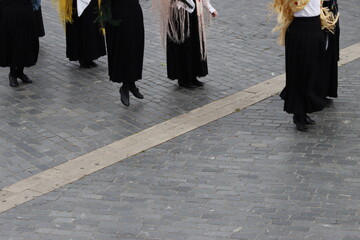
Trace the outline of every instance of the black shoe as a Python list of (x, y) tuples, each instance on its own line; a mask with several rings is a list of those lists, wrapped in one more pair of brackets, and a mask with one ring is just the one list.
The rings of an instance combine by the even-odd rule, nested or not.
[(89, 66), (93, 68), (98, 66), (94, 61), (90, 61), (88, 64)]
[(330, 107), (332, 105), (333, 101), (333, 99), (327, 98), (325, 98), (326, 106), (326, 107)]
[(293, 119), (293, 121), (296, 126), (296, 127), (298, 131), (307, 132), (308, 129), (306, 125), (305, 120), (301, 120), (303, 121), (297, 119), (297, 118), (294, 114)]
[(18, 76), (17, 77), (22, 80), (23, 83), (32, 83), (33, 82), (28, 76), (23, 73), (22, 74), (18, 74)]
[(188, 88), (189, 89), (193, 89), (199, 87), (195, 85), (190, 81), (187, 82), (178, 80), (178, 83), (180, 87)]
[(193, 85), (200, 87), (204, 86), (204, 83), (200, 81), (196, 78), (193, 78), (195, 79), (191, 79), (193, 80), (191, 81)]
[(135, 97), (139, 99), (143, 99), (144, 97), (139, 91), (139, 87), (138, 89), (135, 85), (129, 88), (130, 91)]
[(17, 78), (18, 77), (14, 76), (10, 73), (9, 76), (9, 83), (11, 87), (19, 87), (19, 82), (18, 84)]
[(81, 68), (85, 68), (88, 69), (92, 67), (89, 63), (89, 62), (79, 60), (80, 66)]
[(121, 86), (119, 90), (120, 94), (120, 99), (123, 104), (124, 105), (128, 107), (130, 105), (129, 96), (129, 89), (126, 90), (122, 87)]
[(305, 124), (308, 125), (315, 125), (316, 123), (317, 122), (312, 119), (307, 115), (305, 115)]

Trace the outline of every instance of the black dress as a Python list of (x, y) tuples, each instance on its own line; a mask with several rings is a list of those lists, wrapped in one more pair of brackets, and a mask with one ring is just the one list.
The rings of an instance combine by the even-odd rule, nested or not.
[(321, 27), (320, 16), (314, 17), (295, 17), (287, 30), (285, 40), (285, 52), (286, 74), (286, 86), (280, 95), (283, 100), (285, 100), (284, 107), (284, 111), (295, 114), (304, 114), (322, 110), (326, 106), (326, 102), (323, 97), (321, 91), (318, 86), (321, 81), (324, 64), (325, 46), (325, 42), (323, 33)]
[(200, 43), (197, 12), (196, 9), (189, 16), (189, 20), (190, 28), (190, 36), (186, 38), (184, 42), (179, 44), (173, 41), (168, 37), (167, 40), (167, 70), (168, 78), (172, 80), (179, 79), (186, 83), (190, 82), (193, 78), (206, 76), (208, 73), (207, 60), (201, 57)]
[[(325, 36), (328, 42), (327, 47), (325, 60), (324, 79), (324, 85), (323, 83), (324, 91), (324, 96), (334, 97), (338, 97), (338, 66), (340, 47), (339, 48), (340, 32), (340, 27), (338, 22), (334, 31), (334, 33), (324, 30)], [(337, 0), (331, 0), (329, 1), (324, 1), (323, 6), (328, 7), (333, 14), (336, 15), (338, 14), (338, 7)]]
[(77, 5), (77, 1), (73, 0), (73, 23), (66, 23), (66, 54), (70, 61), (91, 61), (96, 59), (106, 54), (104, 37), (100, 30), (100, 26), (96, 21), (99, 11), (98, 4), (98, 0), (92, 0), (79, 18), (76, 9)]
[(111, 0), (111, 12), (114, 20), (120, 20), (120, 23), (115, 25), (106, 24), (106, 39), (108, 55), (109, 75), (111, 81), (129, 83), (134, 82), (142, 78), (143, 61), (144, 51), (144, 27), (142, 10), (138, 0)]
[(36, 17), (31, 4), (31, 0), (2, 0), (0, 3), (0, 67), (29, 67), (35, 65), (37, 61), (39, 49), (39, 43)]

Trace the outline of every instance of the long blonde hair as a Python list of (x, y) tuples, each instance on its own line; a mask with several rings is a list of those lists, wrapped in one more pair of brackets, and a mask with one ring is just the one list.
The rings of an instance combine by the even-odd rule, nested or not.
[(293, 20), (293, 12), (289, 4), (289, 0), (274, 0), (274, 2), (269, 5), (271, 12), (277, 14), (277, 25), (273, 28), (273, 32), (279, 32), (279, 36), (278, 41), (279, 45), (284, 45), (285, 43), (285, 36), (287, 29)]
[(57, 6), (59, 14), (60, 21), (64, 24), (67, 22), (68, 22), (72, 23), (73, 19), (72, 20), (73, 9), (73, 5), (72, 7), (73, 1), (77, 1), (75, 0), (53, 0), (53, 3)]

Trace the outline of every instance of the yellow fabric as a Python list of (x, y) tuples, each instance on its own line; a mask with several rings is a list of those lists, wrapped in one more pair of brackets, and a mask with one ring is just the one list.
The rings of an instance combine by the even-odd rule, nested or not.
[[(270, 6), (271, 11), (277, 14), (277, 25), (272, 31), (280, 31), (278, 42), (281, 46), (285, 44), (285, 36), (287, 29), (293, 20), (293, 15), (297, 12), (303, 10), (310, 1), (311, 0), (273, 0), (273, 2)], [(322, 29), (327, 29), (332, 32), (334, 31), (335, 25), (338, 20), (338, 16), (334, 16), (327, 8), (322, 8), (321, 11), (320, 17), (322, 25)]]

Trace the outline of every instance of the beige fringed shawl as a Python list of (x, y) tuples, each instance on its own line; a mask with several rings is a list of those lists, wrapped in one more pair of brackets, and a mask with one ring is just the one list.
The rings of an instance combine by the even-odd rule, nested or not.
[[(168, 37), (173, 41), (177, 43), (181, 43), (185, 41), (186, 38), (190, 36), (189, 12), (186, 9), (178, 7), (178, 0), (153, 0), (153, 9), (158, 13), (160, 21), (160, 28), (161, 38), (163, 46), (165, 46), (167, 37)], [(203, 6), (202, 0), (194, 0), (196, 7), (198, 21), (200, 44), (200, 49), (202, 58), (205, 59), (206, 57), (206, 25), (207, 21), (205, 21)]]
[[(272, 31), (279, 31), (280, 35), (278, 41), (280, 45), (285, 45), (285, 36), (287, 29), (293, 20), (293, 14), (299, 11), (303, 10), (310, 1), (311, 0), (275, 0), (270, 6), (270, 8), (273, 12), (278, 14), (277, 19), (278, 24)], [(322, 25), (322, 29), (327, 29), (333, 33), (334, 28), (339, 16), (335, 16), (330, 12), (328, 8), (323, 8), (322, 6), (320, 17)]]

